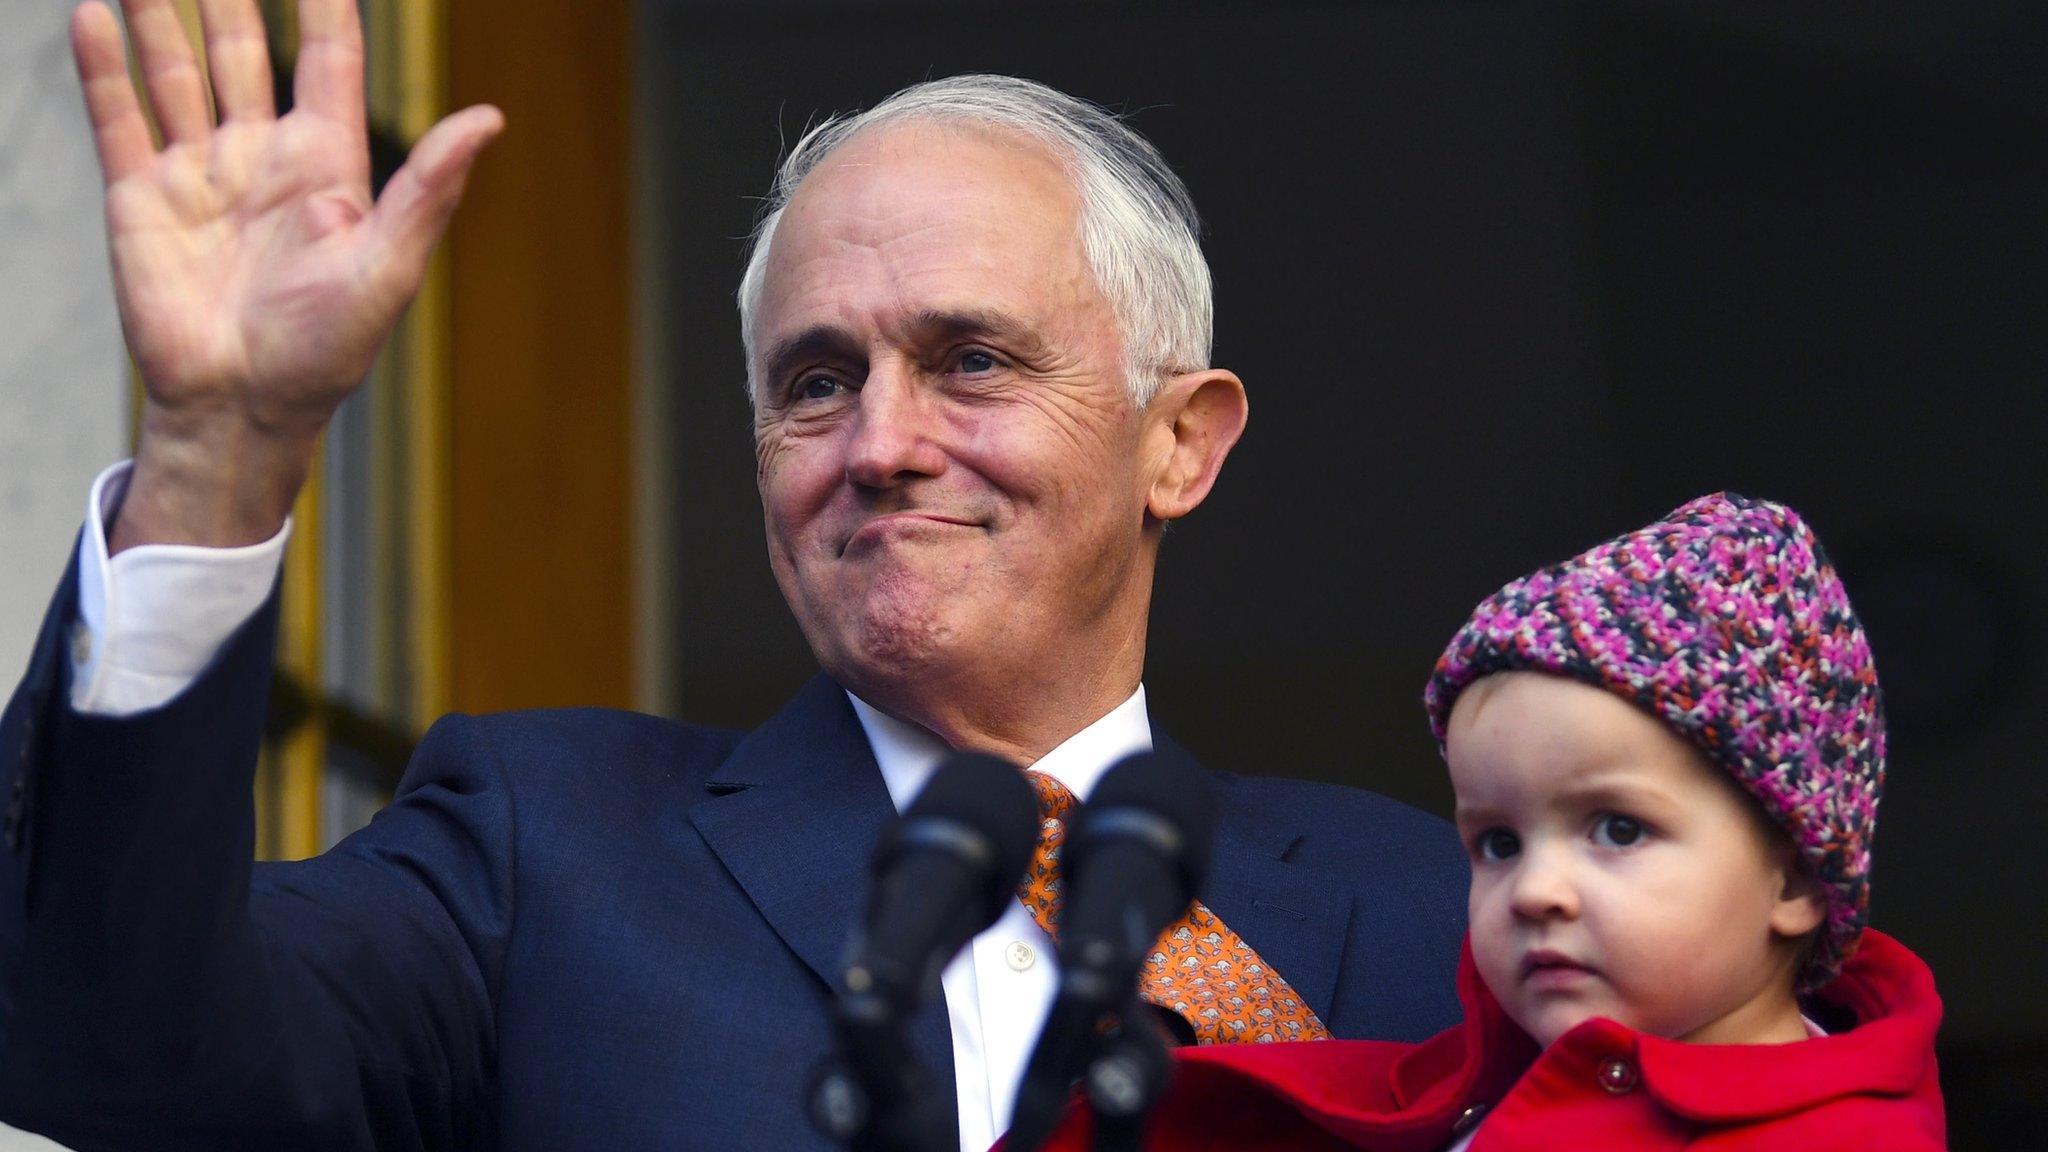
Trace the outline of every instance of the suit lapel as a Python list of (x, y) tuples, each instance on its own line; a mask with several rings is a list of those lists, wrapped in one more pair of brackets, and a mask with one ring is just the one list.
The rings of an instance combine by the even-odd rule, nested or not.
[[(827, 987), (835, 984), (852, 928), (869, 898), (870, 864), (879, 837), (896, 815), (864, 732), (838, 684), (820, 674), (777, 715), (739, 743), (708, 787), (716, 793), (689, 809), (690, 820), (770, 926)], [(1235, 777), (1217, 776), (1221, 809), (1209, 875), (1199, 897), (1288, 981), (1318, 1015), (1328, 1020), (1350, 920), (1349, 898), (1335, 884), (1284, 860), (1300, 834), (1261, 817), (1241, 798)], [(951, 1108), (954, 1095), (951, 1037), (943, 996), (935, 996), (912, 1023), (911, 1039), (920, 1061), (935, 1077), (934, 1089)], [(1158, 753), (1194, 763), (1188, 752), (1154, 730)]]
[(841, 690), (825, 676), (815, 677), (778, 715), (749, 735), (734, 750), (708, 787), (718, 794), (691, 807), (690, 819), (767, 921), (799, 957), (829, 985), (835, 980), (852, 924), (860, 914), (869, 888), (869, 867), (878, 838), (895, 813), (866, 738)]
[[(1299, 841), (1300, 833), (1262, 816), (1242, 795), (1238, 777), (1217, 775), (1219, 816), (1208, 876), (1197, 897), (1230, 928), (1246, 940), (1273, 970), (1280, 973), (1318, 1016), (1328, 1022), (1352, 911), (1347, 893), (1328, 879), (1285, 860), (1286, 853)], [(1194, 761), (1185, 749), (1155, 732), (1155, 746), (1160, 755)]]
[[(897, 815), (864, 732), (842, 688), (823, 674), (813, 678), (783, 710), (740, 742), (707, 787), (715, 794), (689, 809), (690, 820), (770, 926), (828, 988), (836, 985), (854, 925), (863, 912), (871, 889), (870, 866), (879, 837)], [(911, 1023), (911, 1040), (922, 1064), (935, 1074), (935, 1088), (951, 1106), (954, 1093), (950, 1028), (944, 997), (936, 994)]]

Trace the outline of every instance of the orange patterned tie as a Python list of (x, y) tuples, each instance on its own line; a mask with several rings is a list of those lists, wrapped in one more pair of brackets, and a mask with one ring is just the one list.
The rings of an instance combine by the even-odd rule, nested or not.
[[(1326, 1027), (1279, 973), (1267, 966), (1252, 948), (1197, 900), (1182, 919), (1167, 927), (1141, 968), (1139, 990), (1145, 1001), (1174, 1012), (1189, 1023), (1200, 1045), (1328, 1039)], [(1034, 770), (1025, 773), (1037, 792), (1041, 815), (1040, 835), (1031, 864), (1017, 893), (1037, 924), (1056, 939), (1064, 892), (1058, 857), (1066, 834), (1065, 820), (1077, 803), (1069, 790), (1053, 777)]]

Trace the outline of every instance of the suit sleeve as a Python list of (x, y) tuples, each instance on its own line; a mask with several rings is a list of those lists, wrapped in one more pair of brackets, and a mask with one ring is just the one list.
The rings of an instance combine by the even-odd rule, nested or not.
[(460, 1149), (490, 1142), (493, 1001), (511, 910), (512, 803), (503, 778), (467, 720), (443, 721), (424, 741), (394, 803), (369, 827), (317, 860), (254, 866), (252, 784), (271, 671), (275, 600), (236, 631), (195, 683), (160, 708), (123, 718), (73, 712), (62, 639), (74, 611), (75, 573), (66, 573), (24, 681), (0, 718), (0, 783), (9, 795), (0, 865), (0, 1118), (80, 1149)]

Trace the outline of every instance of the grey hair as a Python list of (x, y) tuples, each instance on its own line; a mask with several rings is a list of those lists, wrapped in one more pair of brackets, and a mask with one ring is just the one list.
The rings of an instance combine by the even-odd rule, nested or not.
[(867, 111), (828, 119), (804, 134), (782, 162), (754, 233), (738, 300), (750, 395), (758, 396), (754, 318), (762, 295), (768, 253), (782, 213), (801, 182), (839, 146), (867, 128), (913, 121), (942, 122), (1017, 133), (1045, 146), (1067, 169), (1081, 201), (1080, 226), (1085, 258), (1122, 329), (1124, 378), (1132, 403), (1143, 408), (1166, 375), (1208, 367), (1212, 348), (1213, 304), (1211, 275), (1199, 244), (1200, 222), (1189, 191), (1153, 145), (1109, 111), (1038, 82), (999, 75), (969, 74), (924, 82), (901, 90)]

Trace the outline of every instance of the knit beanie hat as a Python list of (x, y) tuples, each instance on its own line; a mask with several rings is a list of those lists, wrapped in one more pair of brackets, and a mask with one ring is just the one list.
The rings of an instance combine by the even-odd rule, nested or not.
[(1755, 797), (1768, 817), (1787, 832), (1828, 899), (1828, 918), (1799, 983), (1804, 990), (1826, 983), (1852, 952), (1867, 921), (1870, 844), (1886, 766), (1882, 698), (1868, 641), (1841, 582), (1814, 535), (1794, 509), (1721, 492), (1689, 502), (1654, 523), (1509, 584), (1481, 603), (1442, 655), (1424, 694), (1432, 729), (1441, 746), (1453, 706), (1463, 688), (1489, 673), (1528, 669), (1569, 676), (1619, 695), (1674, 729)]

